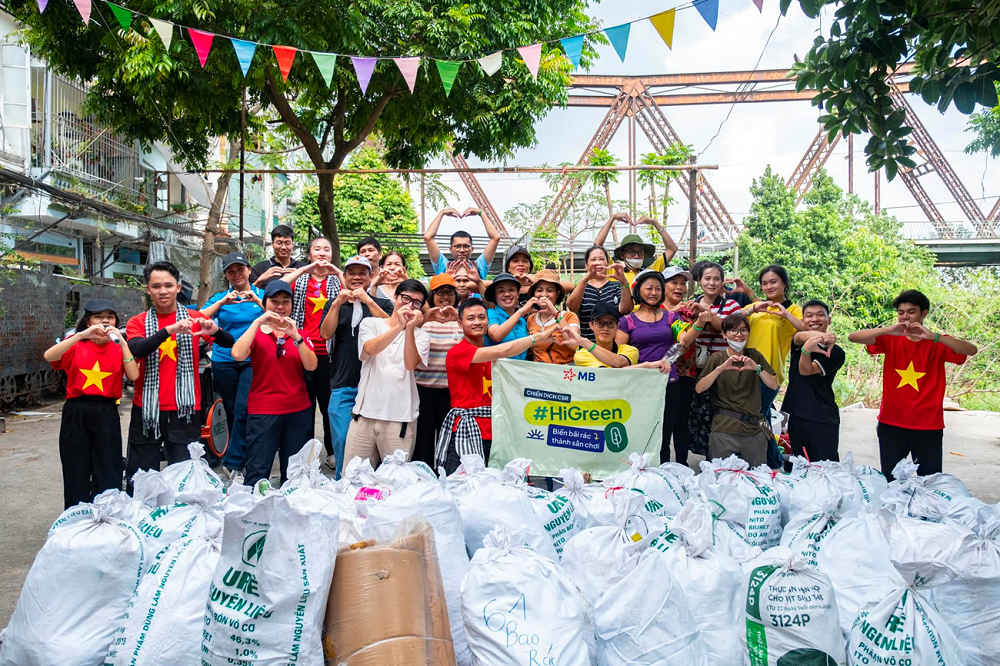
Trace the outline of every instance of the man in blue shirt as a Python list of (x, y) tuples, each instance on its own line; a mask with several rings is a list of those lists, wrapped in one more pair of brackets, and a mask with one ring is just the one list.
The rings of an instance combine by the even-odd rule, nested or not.
[[(452, 207), (440, 211), (425, 231), (424, 238), (433, 274), (441, 274), (447, 271), (448, 265), (437, 244), (435, 238), (444, 217), (463, 218), (467, 216), (482, 216), (479, 208), (471, 207), (461, 213)], [(483, 218), (484, 225), (489, 241), (483, 252), (474, 262), (481, 279), (485, 279), (489, 272), (489, 267), (492, 262), (500, 240), (500, 234), (493, 221)], [(474, 250), (472, 237), (467, 231), (461, 230), (451, 235), (450, 242), (450, 250), (453, 262), (463, 263), (470, 262)]]
[[(230, 437), (229, 444), (223, 462), (233, 480), (242, 483), (245, 454), (247, 405), (252, 378), (252, 372), (249, 359), (238, 363), (231, 355), (231, 349), (214, 345), (212, 353), (212, 370), (214, 381), (225, 407)], [(223, 271), (231, 287), (212, 296), (201, 311), (213, 319), (219, 327), (238, 339), (263, 312), (262, 301), (264, 290), (250, 284), (251, 268), (247, 258), (242, 252), (232, 252), (223, 258)]]

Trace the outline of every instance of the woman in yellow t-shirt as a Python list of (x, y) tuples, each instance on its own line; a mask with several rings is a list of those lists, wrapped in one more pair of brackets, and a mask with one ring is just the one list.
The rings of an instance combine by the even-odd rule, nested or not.
[[(779, 387), (785, 379), (787, 362), (794, 333), (807, 329), (801, 320), (802, 314), (801, 307), (793, 304), (789, 298), (789, 281), (786, 269), (777, 264), (767, 266), (759, 272), (758, 280), (765, 298), (747, 306), (744, 310), (750, 320), (750, 332), (745, 347), (756, 349), (768, 362), (775, 372)], [(772, 402), (779, 392), (762, 384), (761, 388), (762, 410), (765, 418), (770, 422)]]

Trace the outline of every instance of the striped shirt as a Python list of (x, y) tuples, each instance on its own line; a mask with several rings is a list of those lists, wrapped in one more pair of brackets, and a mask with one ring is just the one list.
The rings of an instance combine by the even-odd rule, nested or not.
[(582, 301), (578, 311), (580, 323), (580, 332), (586, 339), (592, 342), (595, 340), (594, 334), (589, 325), (591, 314), (599, 303), (609, 303), (616, 306), (620, 303), (622, 284), (614, 280), (609, 280), (599, 288), (587, 283)]
[[(722, 333), (714, 330), (710, 325), (706, 325), (705, 329), (698, 337), (696, 341), (697, 346), (707, 348), (709, 354), (726, 350), (728, 345)], [(718, 315), (720, 319), (724, 319), (730, 315), (740, 311), (740, 305), (734, 300), (720, 295), (710, 307), (712, 313)], [(700, 301), (702, 295), (695, 296), (695, 301)]]
[(448, 351), (464, 338), (458, 322), (440, 322), (432, 321), (426, 323), (421, 327), (430, 337), (430, 350), (426, 369), (415, 369), (415, 378), (418, 385), (427, 388), (448, 388), (448, 380), (446, 368), (446, 359)]

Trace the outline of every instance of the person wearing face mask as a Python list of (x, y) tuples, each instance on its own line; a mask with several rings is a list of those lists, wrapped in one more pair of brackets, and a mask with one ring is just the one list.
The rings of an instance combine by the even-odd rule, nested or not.
[(46, 351), (43, 358), (56, 370), (65, 372), (67, 377), (65, 402), (62, 410), (59, 440), (59, 449), (63, 478), (65, 509), (82, 502), (91, 502), (95, 495), (109, 489), (121, 489), (123, 473), (121, 431), (117, 402), (122, 396), (123, 375), (134, 381), (139, 378), (139, 368), (123, 337), (118, 331), (119, 321), (114, 304), (108, 299), (96, 298), (88, 301), (74, 333)]
[(253, 266), (249, 278), (250, 282), (256, 287), (263, 289), (271, 280), (278, 279), (298, 268), (305, 266), (307, 262), (292, 259), (294, 248), (293, 230), (288, 225), (278, 225), (271, 231), (271, 245), (274, 256)]
[(709, 447), (710, 458), (725, 458), (734, 453), (753, 467), (766, 463), (768, 442), (773, 440), (769, 425), (763, 417), (760, 397), (762, 384), (774, 390), (778, 385), (774, 372), (763, 355), (747, 345), (750, 326), (747, 318), (741, 311), (724, 319), (722, 326), (728, 349), (711, 354), (697, 381), (695, 390), (700, 394), (709, 393), (714, 409)]
[(368, 318), (361, 321), (358, 336), (358, 352), (362, 365), (357, 397), (348, 434), (344, 459), (348, 462), (356, 456), (368, 459), (375, 468), (385, 456), (401, 449), (412, 455), (416, 432), (416, 422), (419, 415), (419, 401), (414, 372), (418, 367), (426, 367), (430, 349), (430, 336), (418, 326), (422, 323), (421, 309), (428, 298), (426, 288), (417, 280), (407, 279), (396, 287), (393, 313), (388, 319)]
[(318, 406), (321, 412), (324, 434), (323, 441), (328, 454), (333, 451), (331, 429), (328, 416), (329, 400), (329, 380), (331, 372), (328, 353), (320, 331), (324, 309), (329, 301), (336, 298), (341, 290), (343, 274), (332, 262), (332, 244), (324, 237), (315, 237), (308, 243), (306, 254), (309, 264), (280, 278), (292, 286), (293, 298), (291, 316), (298, 328), (305, 331), (308, 339), (312, 342), (318, 361), (316, 369), (306, 376), (307, 387), (314, 409)]
[(362, 363), (359, 357), (358, 332), (361, 321), (367, 317), (387, 318), (393, 311), (393, 302), (370, 294), (370, 286), (373, 267), (366, 257), (356, 256), (345, 261), (343, 287), (337, 297), (327, 303), (320, 330), (321, 336), (327, 341), (331, 370), (329, 382), (330, 394), (328, 417), (331, 428), (332, 452), (328, 450), (327, 466), (335, 470), (335, 479), (340, 479), (344, 464), (344, 455), (347, 436), (357, 395)]
[(462, 330), (458, 320), (457, 306), (459, 302), (459, 292), (455, 279), (448, 272), (431, 277), (428, 305), (421, 328), (430, 338), (430, 348), (426, 368), (418, 368), (415, 373), (420, 409), (416, 427), (416, 437), (412, 460), (423, 462), (433, 468), (437, 435), (451, 405), (446, 362), (447, 352), (462, 339)]
[(254, 372), (247, 402), (247, 439), (245, 484), (251, 486), (269, 477), (275, 456), (279, 455), (280, 483), (286, 482), (288, 459), (300, 450), (310, 438), (313, 428), (315, 408), (311, 403), (303, 371), (316, 370), (317, 361), (312, 342), (291, 316), (293, 305), (293, 293), (289, 284), (281, 280), (268, 283), (265, 289), (264, 311), (238, 339), (232, 349), (232, 357), (237, 363), (249, 359)]
[(377, 275), (374, 275), (370, 289), (385, 294), (390, 301), (394, 298), (396, 287), (402, 282), (408, 278), (406, 267), (406, 259), (402, 254), (396, 251), (389, 251), (382, 256), (378, 265), (379, 269)]
[(578, 313), (583, 337), (594, 342), (594, 332), (589, 325), (593, 311), (599, 304), (607, 303), (619, 308), (620, 314), (629, 314), (634, 309), (630, 290), (621, 286), (627, 284), (623, 267), (619, 264), (614, 264), (611, 268), (614, 280), (609, 278), (609, 256), (603, 247), (596, 245), (588, 249), (585, 254), (586, 272), (567, 298), (567, 309)]
[(532, 348), (534, 361), (538, 362), (567, 365), (572, 362), (575, 346), (564, 342), (562, 330), (569, 327), (581, 328), (576, 313), (558, 309), (565, 297), (565, 292), (558, 275), (554, 270), (546, 269), (538, 272), (528, 296), (537, 299), (538, 310), (529, 315), (526, 321), (529, 334), (533, 335), (545, 331), (550, 328), (556, 329), (550, 339), (542, 343), (535, 344)]
[(613, 213), (595, 237), (594, 245), (603, 246), (613, 226), (619, 222), (627, 223), (633, 226), (650, 225), (658, 232), (664, 245), (664, 252), (654, 258), (656, 249), (654, 245), (645, 241), (641, 235), (634, 233), (626, 235), (613, 253), (614, 261), (623, 265), (626, 282), (626, 286), (633, 283), (638, 272), (645, 268), (657, 271), (663, 271), (677, 252), (677, 246), (665, 227), (651, 217), (645, 215), (633, 223), (628, 213)]
[[(220, 347), (212, 350), (212, 376), (225, 408), (230, 437), (223, 463), (235, 483), (242, 483), (245, 456), (247, 401), (252, 379), (252, 369), (249, 361), (237, 362), (233, 360), (229, 349)], [(223, 257), (223, 271), (230, 285), (229, 289), (217, 293), (208, 300), (202, 311), (206, 316), (214, 319), (221, 329), (225, 330), (237, 340), (263, 311), (263, 290), (250, 284), (250, 267), (246, 256), (240, 252), (233, 252)]]
[[(704, 324), (705, 316), (693, 327), (684, 322), (676, 313), (663, 308), (665, 281), (663, 273), (652, 270), (643, 270), (636, 278), (632, 288), (632, 300), (639, 304), (639, 309), (621, 318), (615, 340), (619, 344), (631, 344), (639, 350), (639, 361), (643, 363), (658, 361), (664, 358), (676, 342), (684, 346), (692, 345), (699, 332), (697, 327)], [(671, 384), (676, 385), (678, 378), (676, 369), (671, 368), (664, 410), (660, 456), (662, 462), (668, 462), (670, 458), (669, 450), (670, 440), (678, 410), (674, 403), (680, 400), (678, 390), (669, 388)]]
[[(484, 296), (487, 302), (494, 303), (495, 307), (488, 309), (488, 332), (483, 341), (487, 347), (524, 338), (529, 335), (526, 319), (533, 311), (538, 302), (538, 298), (530, 298), (519, 306), (519, 296), (521, 284), (514, 276), (508, 273), (500, 273), (486, 289)], [(525, 350), (510, 358), (517, 360), (526, 360), (528, 352)]]

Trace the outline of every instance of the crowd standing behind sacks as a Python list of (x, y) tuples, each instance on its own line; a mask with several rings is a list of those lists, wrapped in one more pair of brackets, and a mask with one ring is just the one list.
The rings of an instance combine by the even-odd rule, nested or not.
[[(976, 346), (923, 327), (930, 305), (920, 292), (904, 291), (896, 300), (897, 324), (849, 336), (886, 360), (879, 426), (882, 472), (839, 459), (833, 377), (844, 361), (823, 303), (790, 304), (785, 269), (769, 265), (757, 279), (767, 300), (759, 301), (742, 281), (729, 293), (720, 266), (705, 262), (695, 270), (705, 294), (683, 303), (690, 273), (666, 266), (677, 247), (657, 222), (643, 218), (659, 230), (667, 251), (659, 255), (637, 235), (625, 237), (610, 268), (606, 251), (589, 251), (583, 289), (535, 268), (523, 247), (509, 250), (503, 275), (484, 283), (496, 240), (473, 265), (470, 234), (452, 236), (453, 262), (431, 256), (437, 275), (432, 293), (386, 259), (376, 238), (363, 239), (342, 272), (329, 262), (328, 241), (314, 238), (304, 266), (279, 253), (256, 278), (238, 252), (224, 260), (232, 287), (202, 313), (178, 306), (179, 273), (165, 261), (145, 270), (152, 309), (129, 320), (127, 342), (116, 339), (117, 314), (111, 302), (89, 302), (75, 334), (45, 353), (69, 378), (60, 443), (67, 506), (36, 559), (0, 646), (0, 664), (376, 663), (395, 648), (480, 664), (986, 664), (1000, 649), (1000, 512), (971, 497), (960, 480), (940, 472), (945, 362), (962, 363)], [(588, 484), (580, 470), (564, 470), (557, 492), (528, 485), (529, 459), (514, 460), (501, 471), (484, 466), (490, 452), (490, 363), (526, 353), (536, 361), (614, 367), (654, 367), (670, 376), (661, 460), (668, 460), (671, 437), (679, 463), (650, 464), (650, 455), (633, 455), (621, 474)], [(426, 618), (401, 607), (373, 646), (342, 641), (352, 618), (334, 618), (337, 548), (374, 548), (358, 557), (420, 556), (441, 582), (429, 585)], [(201, 336), (232, 353), (229, 392), (236, 435), (227, 454), (229, 488), (205, 463), (196, 435), (198, 345)], [(442, 430), (412, 461), (421, 405), (414, 372), (419, 368), (444, 375), (451, 408), (419, 423)], [(122, 492), (119, 429), (107, 419), (124, 375), (137, 381), (124, 471), (130, 496)], [(794, 455), (785, 474), (767, 421), (790, 354), (786, 408)], [(317, 402), (324, 413), (324, 441), (309, 440)], [(683, 461), (708, 445), (708, 458), (697, 476)], [(276, 453), (281, 463), (280, 489), (266, 480)], [(580, 315), (561, 308), (568, 292)], [(279, 226), (272, 240), (283, 242), (292, 232)], [(321, 462), (335, 469), (336, 481), (320, 473)], [(157, 472), (161, 450), (170, 465)]]

